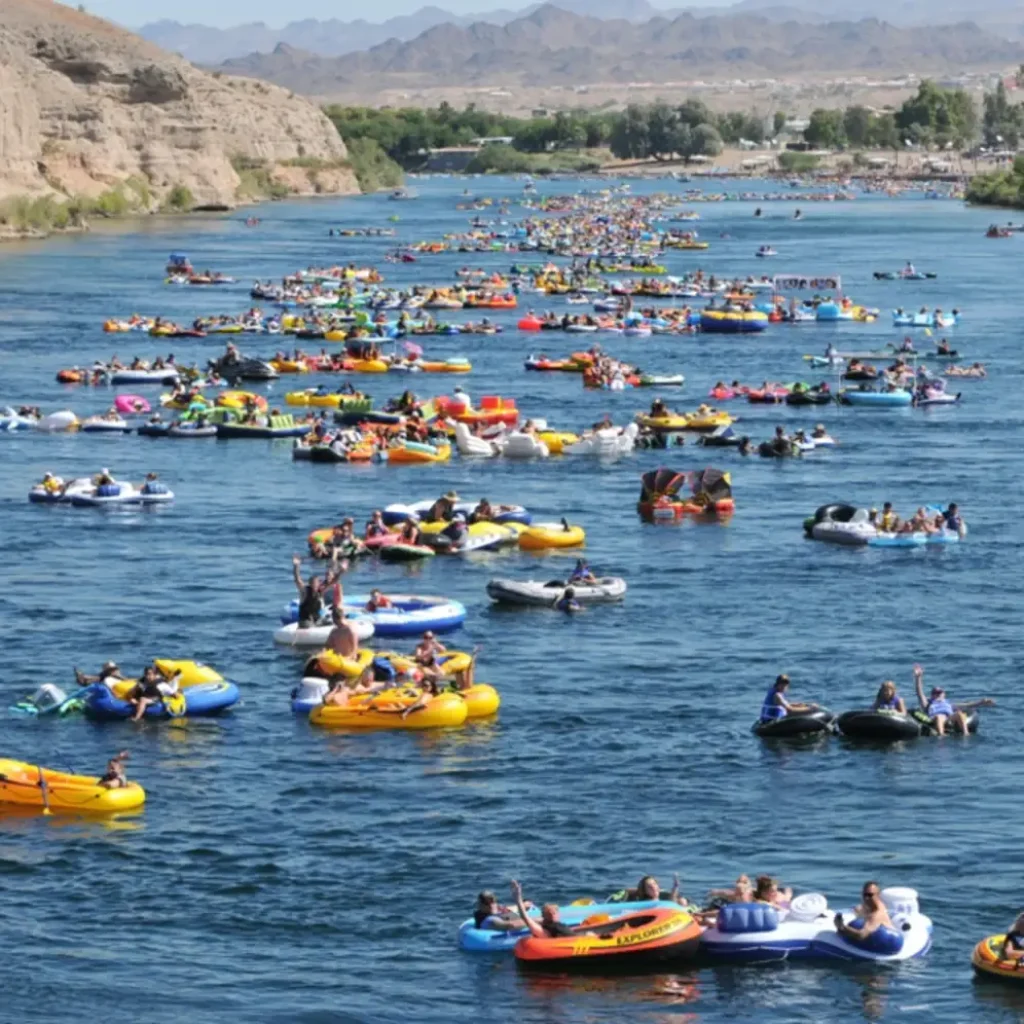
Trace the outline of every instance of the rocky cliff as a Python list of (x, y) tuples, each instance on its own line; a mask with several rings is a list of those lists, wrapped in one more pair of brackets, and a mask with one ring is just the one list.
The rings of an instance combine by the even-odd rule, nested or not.
[(177, 205), (230, 204), (258, 193), (254, 180), (275, 192), (357, 192), (358, 184), (346, 161), (346, 148), (331, 123), (315, 105), (271, 84), (204, 72), (114, 25), (51, 0), (1, 0), (0, 5), (0, 197), (46, 195), (93, 198), (119, 189), (130, 193), (135, 207), (154, 209), (170, 200)]

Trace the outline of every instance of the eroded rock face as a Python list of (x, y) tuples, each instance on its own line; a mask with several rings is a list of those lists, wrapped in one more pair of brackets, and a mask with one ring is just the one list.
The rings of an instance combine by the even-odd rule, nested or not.
[(280, 166), (304, 156), (334, 165), (346, 158), (345, 146), (331, 123), (315, 105), (270, 84), (206, 73), (107, 22), (49, 0), (1, 0), (0, 5), (0, 196), (51, 192), (94, 196), (130, 179), (144, 182), (151, 191), (154, 208), (175, 185), (188, 187), (198, 204), (234, 204), (240, 179), (232, 164), (240, 158), (260, 162), (297, 192), (359, 191), (353, 174), (342, 166), (314, 178), (288, 166), (279, 176)]

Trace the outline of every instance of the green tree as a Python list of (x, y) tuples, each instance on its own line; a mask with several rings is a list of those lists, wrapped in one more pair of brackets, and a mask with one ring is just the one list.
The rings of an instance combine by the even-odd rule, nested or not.
[(776, 111), (773, 118), (773, 137), (779, 135), (783, 130), (788, 119), (787, 114), (783, 111)]
[(834, 109), (817, 108), (811, 113), (808, 126), (804, 132), (804, 139), (814, 147), (827, 149), (838, 148), (844, 144), (845, 138), (843, 123), (844, 117), (842, 110)]
[(616, 120), (609, 137), (609, 144), (613, 155), (619, 159), (645, 159), (650, 153), (650, 138), (648, 118), (644, 108), (636, 104), (630, 104)]
[(843, 129), (846, 139), (850, 146), (857, 147), (862, 147), (869, 144), (874, 118), (873, 113), (864, 106), (856, 105), (847, 108), (843, 117)]

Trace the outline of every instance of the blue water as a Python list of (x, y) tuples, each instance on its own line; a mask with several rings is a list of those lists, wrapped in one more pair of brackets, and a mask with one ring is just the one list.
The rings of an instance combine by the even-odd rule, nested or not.
[[(289, 1022), (498, 1021), (571, 1024), (620, 1021), (1019, 1020), (1024, 992), (973, 983), (968, 956), (979, 937), (1004, 929), (1018, 910), (1015, 853), (1024, 837), (1018, 818), (1021, 532), (1019, 239), (986, 241), (987, 213), (915, 198), (862, 198), (850, 204), (801, 204), (805, 221), (790, 220), (794, 203), (766, 204), (763, 222), (746, 202), (700, 206), (710, 252), (668, 255), (673, 270), (841, 272), (847, 292), (868, 305), (964, 309), (954, 344), (990, 366), (988, 382), (964, 382), (961, 407), (925, 410), (737, 408), (750, 434), (824, 421), (842, 447), (785, 464), (695, 448), (639, 453), (611, 467), (556, 458), (533, 464), (455, 462), (445, 467), (318, 466), (291, 461), (287, 444), (21, 435), (0, 437), (0, 499), (5, 570), (0, 595), (4, 706), (36, 686), (114, 658), (131, 667), (160, 654), (205, 659), (241, 684), (244, 701), (224, 719), (138, 725), (2, 718), (0, 755), (97, 772), (115, 749), (131, 749), (130, 770), (150, 794), (144, 814), (111, 822), (0, 816), (0, 941), (5, 951), (0, 1019), (91, 1023), (119, 1010), (133, 1020)], [(459, 646), (482, 645), (480, 676), (498, 686), (504, 702), (497, 720), (442, 734), (329, 734), (291, 717), (287, 698), (302, 663), (270, 642), (280, 606), (293, 595), (289, 562), (311, 528), (391, 502), (431, 497), (452, 488), (584, 524), (593, 567), (629, 578), (627, 602), (574, 617), (490, 608), (483, 588), (492, 575), (549, 578), (565, 572), (567, 558), (504, 554), (411, 567), (359, 565), (345, 583), (450, 595), (471, 609)], [(160, 271), (172, 250), (247, 282), (316, 263), (380, 260), (388, 241), (327, 239), (328, 225), (380, 224), (397, 211), (403, 240), (436, 237), (467, 223), (454, 208), (464, 183), (424, 182), (420, 201), (398, 205), (373, 197), (264, 206), (260, 228), (245, 229), (239, 216), (166, 222), (0, 250), (0, 401), (99, 412), (110, 393), (56, 385), (57, 369), (117, 354), (205, 359), (223, 343), (103, 335), (102, 320), (135, 312), (186, 318), (247, 307), (247, 291), (165, 288)], [(768, 873), (848, 907), (866, 879), (916, 888), (936, 930), (929, 958), (894, 969), (785, 968), (685, 970), (670, 994), (662, 977), (609, 981), (522, 977), (512, 961), (472, 958), (455, 949), (455, 930), (477, 891), (519, 877), (534, 900), (600, 896), (653, 872), (667, 885), (675, 870), (694, 899), (744, 872)], [(864, 704), (890, 675), (911, 699), (910, 665), (918, 659), (954, 698), (996, 697), (976, 737), (863, 750), (836, 738), (808, 748), (764, 745), (748, 733), (765, 690), (779, 670), (793, 676), (795, 694), (840, 709)], [(759, 338), (601, 339), (652, 371), (687, 374), (681, 407), (694, 408), (715, 379), (806, 378), (802, 352), (875, 347), (900, 337), (884, 317), (875, 325), (773, 327)], [(580, 339), (511, 333), (496, 338), (428, 340), (428, 354), (471, 356), (470, 394), (503, 393), (558, 426), (582, 427), (610, 411), (621, 423), (651, 401), (651, 392), (584, 392), (576, 375), (524, 373), (527, 353), (569, 354)], [(838, 500), (912, 508), (957, 499), (972, 529), (964, 545), (918, 551), (837, 549), (803, 540), (800, 521), (820, 503)], [(633, 512), (640, 472), (660, 464), (691, 470), (710, 463), (732, 470), (738, 511), (727, 525), (644, 526)], [(103, 466), (133, 480), (154, 469), (178, 492), (174, 508), (111, 515), (29, 506), (25, 493), (44, 470), (76, 476)], [(386, 271), (390, 282), (447, 281), (459, 265), (508, 266), (510, 257), (447, 255)], [(940, 275), (936, 282), (873, 282), (870, 271), (900, 267), (907, 258)], [(407, 382), (364, 377), (356, 382), (384, 400)], [(478, 191), (515, 194), (517, 182), (478, 181)], [(782, 254), (767, 269), (751, 255), (767, 242)], [(270, 354), (278, 344), (244, 339), (245, 350)], [(454, 383), (416, 379), (421, 394)]]

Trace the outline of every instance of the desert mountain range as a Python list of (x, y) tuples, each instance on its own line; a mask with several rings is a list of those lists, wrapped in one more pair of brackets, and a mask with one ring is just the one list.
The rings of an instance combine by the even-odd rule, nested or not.
[(406, 42), (394, 38), (367, 51), (331, 58), (279, 44), (271, 54), (254, 54), (223, 63), (225, 72), (261, 78), (312, 96), (341, 96), (372, 81), (379, 88), (420, 88), (444, 85), (577, 86), (589, 83), (674, 82), (719, 76), (732, 78), (842, 72), (881, 73), (1008, 67), (1024, 59), (1024, 45), (986, 31), (970, 22), (944, 26), (901, 28), (879, 20), (820, 22), (776, 21), (754, 12), (708, 17), (685, 14), (636, 22), (585, 17), (548, 4), (503, 25), (479, 22), (466, 26), (443, 23)]
[[(304, 19), (274, 29), (260, 22), (221, 28), (162, 20), (141, 26), (140, 34), (160, 46), (200, 64), (213, 64), (254, 53), (270, 53), (280, 44), (328, 57), (368, 50), (394, 39), (405, 43), (440, 25), (464, 27), (479, 23), (503, 26), (534, 13), (542, 4), (537, 3), (518, 10), (502, 8), (461, 16), (437, 6), (426, 6), (412, 14), (376, 22), (365, 19)], [(701, 17), (728, 17), (755, 13), (774, 22), (844, 22), (875, 18), (898, 27), (950, 25), (970, 20), (992, 34), (1011, 39), (1024, 39), (1024, 6), (1017, 0), (835, 0), (741, 0), (728, 7), (681, 3), (672, 10), (656, 8), (647, 0), (554, 0), (559, 7), (572, 13), (604, 20), (626, 20), (637, 24), (664, 16), (671, 20), (686, 12)]]

